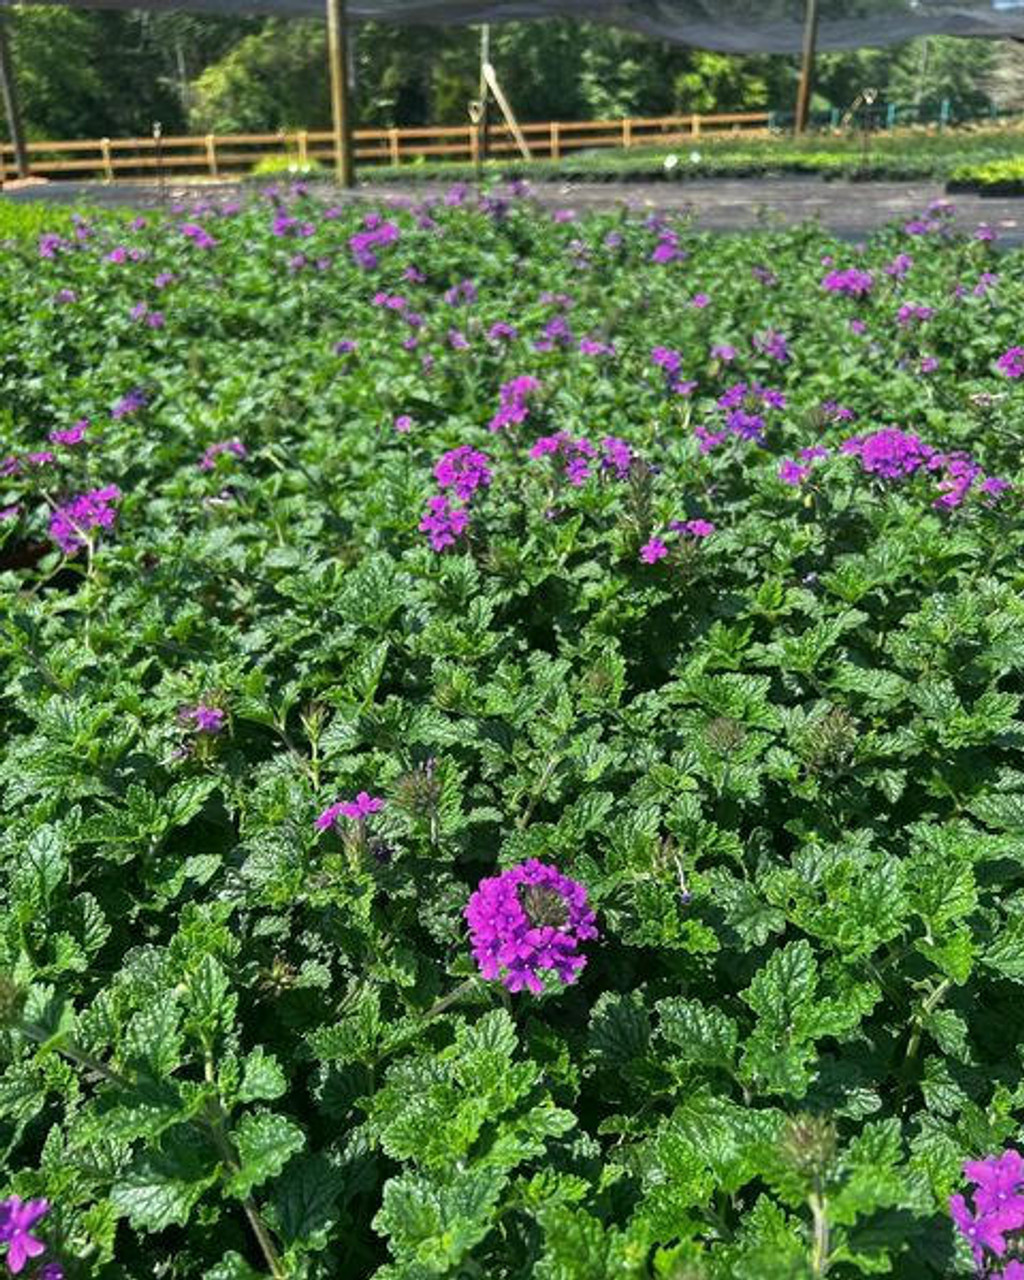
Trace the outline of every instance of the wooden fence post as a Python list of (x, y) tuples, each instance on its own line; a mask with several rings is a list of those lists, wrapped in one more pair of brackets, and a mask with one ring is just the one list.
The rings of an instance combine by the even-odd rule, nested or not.
[(216, 141), (214, 135), (208, 134), (205, 138), (205, 147), (208, 167), (210, 175), (215, 177), (218, 176), (218, 169), (216, 155)]
[(622, 119), (622, 146), (625, 148), (630, 148), (632, 144), (632, 120), (627, 117)]
[(468, 142), (470, 162), (475, 166), (479, 165), (480, 156), (479, 135), (479, 128), (478, 124), (471, 123), (467, 126), (468, 132)]
[(103, 164), (105, 181), (109, 182), (113, 181), (114, 176), (111, 155), (110, 138), (102, 138), (100, 142)]
[(550, 154), (551, 158), (557, 160), (561, 158), (560, 134), (560, 123), (552, 121), (549, 126), (550, 142)]
[(693, 113), (691, 117), (691, 134), (695, 137), (699, 137), (701, 132), (701, 118), (697, 113)]
[(308, 134), (306, 130), (299, 130), (296, 136), (297, 140), (298, 160), (299, 166), (304, 169), (308, 163), (308, 153), (307, 149), (308, 139)]
[[(398, 127), (391, 127), (388, 131), (388, 135), (390, 154), (390, 161), (392, 165), (396, 167), (400, 165), (400, 137)], [(471, 134), (475, 135), (475, 130), (471, 129)]]

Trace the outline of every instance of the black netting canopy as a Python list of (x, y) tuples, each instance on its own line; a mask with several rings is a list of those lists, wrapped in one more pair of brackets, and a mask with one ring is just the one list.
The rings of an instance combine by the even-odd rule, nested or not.
[[(376, 20), (388, 22), (454, 25), (565, 17), (601, 21), (675, 43), (734, 53), (794, 53), (800, 50), (806, 0), (347, 0), (349, 21)], [(1024, 37), (1024, 0), (820, 0), (819, 50), (900, 43), (914, 37), (938, 34), (980, 37)], [(324, 0), (21, 0), (28, 3), (56, 3), (74, 7), (88, 7), (295, 16), (322, 16)], [(12, 4), (12, 0), (0, 0), (0, 8)]]

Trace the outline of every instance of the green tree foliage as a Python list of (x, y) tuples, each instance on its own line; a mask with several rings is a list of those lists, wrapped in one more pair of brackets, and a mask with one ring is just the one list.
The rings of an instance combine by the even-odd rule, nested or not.
[[(157, 118), (168, 131), (252, 131), (327, 126), (330, 115), (324, 24), (318, 20), (201, 17), (187, 14), (106, 13), (32, 8), (15, 14), (15, 61), (29, 134), (59, 138), (148, 133)], [(765, 109), (788, 113), (795, 94), (798, 64), (794, 58), (759, 54), (741, 57), (677, 46), (598, 24), (558, 19), (495, 26), (490, 54), (517, 114), (525, 121)], [(355, 121), (366, 126), (464, 123), (479, 82), (479, 36), (477, 28), (402, 27), (366, 22), (353, 30), (351, 59)], [(944, 99), (960, 117), (984, 111), (993, 96), (1003, 105), (1023, 98), (1010, 45), (937, 36), (898, 47), (819, 56), (815, 107), (845, 109), (865, 86), (879, 88), (882, 100), (919, 108), (933, 119)]]

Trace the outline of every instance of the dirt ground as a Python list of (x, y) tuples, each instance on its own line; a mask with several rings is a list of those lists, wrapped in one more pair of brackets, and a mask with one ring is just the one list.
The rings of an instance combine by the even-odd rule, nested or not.
[[(531, 188), (538, 199), (551, 209), (613, 209), (623, 206), (639, 211), (691, 211), (699, 228), (714, 231), (740, 231), (775, 225), (792, 225), (817, 217), (829, 231), (855, 241), (893, 220), (907, 220), (924, 212), (932, 201), (946, 198), (939, 184), (824, 182), (814, 176), (771, 179), (715, 179), (671, 182), (579, 183), (537, 182)], [(83, 204), (144, 209), (203, 200), (231, 198), (250, 188), (234, 183), (169, 181), (166, 185), (135, 183), (55, 182), (4, 190), (0, 198), (21, 201)], [(983, 197), (967, 194), (950, 197), (960, 225), (968, 229), (983, 221), (995, 227), (1004, 246), (1024, 244), (1024, 197)], [(324, 183), (317, 184), (337, 199), (377, 203), (414, 200), (443, 194), (451, 184), (409, 183), (363, 184), (344, 194)]]

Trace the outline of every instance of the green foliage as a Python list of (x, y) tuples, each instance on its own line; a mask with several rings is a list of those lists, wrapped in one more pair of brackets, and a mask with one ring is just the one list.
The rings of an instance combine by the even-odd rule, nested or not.
[[(74, 1280), (143, 1277), (569, 1280), (786, 1280), (968, 1277), (946, 1210), (965, 1161), (1020, 1142), (1024, 924), (1020, 392), (995, 361), (1020, 339), (1023, 261), (964, 234), (890, 226), (859, 253), (812, 227), (722, 239), (620, 212), (560, 221), (510, 193), (399, 210), (331, 210), (301, 189), (196, 216), (217, 244), (199, 248), (181, 215), (50, 223), (64, 243), (12, 235), (0, 258), (0, 432), (19, 465), (0, 467), (0, 686), (6, 741), (0, 772), (0, 1128), (9, 1192), (52, 1201), (39, 1232)], [(584, 883), (600, 929), (577, 983), (516, 995), (477, 974), (463, 912), (480, 879), (534, 857)], [(975, 486), (958, 508), (936, 508), (938, 470), (886, 480), (840, 446), (883, 425), (899, 426), (1014, 483), (998, 502)], [(486, 452), (492, 472), (454, 546), (435, 553), (420, 528), (440, 454), (465, 443)], [(719, 398), (739, 380), (785, 391), (758, 444), (735, 436), (704, 452), (693, 429), (723, 424)], [(116, 482), (117, 520), (72, 556), (50, 537), (54, 505)], [(592, 441), (591, 476), (578, 486), (536, 441), (562, 433)], [(519, 426), (488, 431), (504, 383), (530, 372), (540, 383)], [(350, 241), (375, 211), (399, 230), (374, 267), (354, 260)], [(385, 800), (369, 819), (320, 832), (316, 815), (363, 790)], [(872, 293), (859, 301), (821, 288), (826, 270), (855, 264), (873, 273)], [(780, 481), (779, 463), (821, 443), (831, 450), (800, 487)], [(690, 393), (671, 390), (651, 351), (677, 350)], [(635, 455), (621, 479), (599, 461), (611, 435)], [(751, 342), (771, 328), (788, 337), (785, 363)], [(709, 538), (676, 539), (671, 521), (712, 520)], [(62, 446), (48, 436), (87, 417), (85, 439)], [(198, 732), (196, 705), (224, 713), (218, 732)], [(915, 328), (896, 319), (907, 301), (935, 311)], [(648, 565), (639, 550), (658, 534), (673, 554)], [(147, 390), (146, 406), (111, 412), (133, 387)], [(487, 334), (499, 320), (520, 331), (506, 346)], [(670, 228), (679, 259), (651, 260)], [(132, 316), (139, 301), (165, 316), (161, 327)], [(615, 356), (587, 354), (583, 338), (614, 344)], [(905, 252), (914, 260), (905, 278), (884, 269)], [(444, 296), (472, 279), (475, 302)]]

